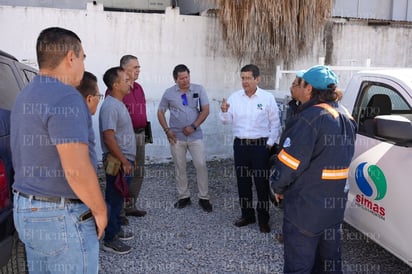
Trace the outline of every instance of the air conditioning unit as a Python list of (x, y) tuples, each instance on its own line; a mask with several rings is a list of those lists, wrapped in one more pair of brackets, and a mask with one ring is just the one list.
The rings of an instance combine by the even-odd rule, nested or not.
[(102, 3), (105, 9), (122, 10), (132, 10), (155, 11), (163, 11), (168, 7), (172, 5), (172, 0), (101, 0), (96, 2), (101, 3)]

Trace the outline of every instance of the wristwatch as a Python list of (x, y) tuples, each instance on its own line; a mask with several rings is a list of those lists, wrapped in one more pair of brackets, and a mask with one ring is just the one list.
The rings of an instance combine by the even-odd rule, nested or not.
[(196, 132), (197, 128), (194, 124), (193, 124), (190, 125)]

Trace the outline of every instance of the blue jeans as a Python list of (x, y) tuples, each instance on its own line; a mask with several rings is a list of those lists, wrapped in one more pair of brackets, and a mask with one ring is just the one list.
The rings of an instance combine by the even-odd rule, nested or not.
[(55, 203), (38, 201), (23, 197), (18, 194), (14, 194), (14, 220), (17, 231), (21, 240), (25, 245), (29, 273), (98, 273), (99, 261), (99, 242), (97, 238), (95, 221), (92, 217), (82, 221), (78, 220), (80, 216), (89, 210), (85, 204), (81, 203), (68, 203), (63, 200), (59, 203)]
[[(113, 240), (120, 231), (121, 227), (121, 211), (123, 207), (124, 197), (120, 193), (115, 187), (116, 176), (113, 176), (106, 174), (106, 185), (105, 198), (108, 208), (108, 213), (109, 217), (108, 220), (108, 224), (105, 231), (104, 241), (107, 242)], [(130, 186), (131, 179), (132, 179), (131, 175), (125, 176), (128, 185)], [(134, 162), (130, 161), (133, 167)]]
[(341, 250), (341, 240), (342, 238), (341, 223), (326, 229), (322, 233), (314, 234), (300, 229), (289, 221), (284, 218), (283, 228), (284, 244), (284, 274), (299, 273), (299, 274), (308, 273), (342, 273)]

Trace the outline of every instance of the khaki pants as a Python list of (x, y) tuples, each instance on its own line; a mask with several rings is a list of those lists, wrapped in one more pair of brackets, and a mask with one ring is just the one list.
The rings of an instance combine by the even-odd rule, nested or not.
[(189, 149), (193, 162), (196, 172), (197, 181), (198, 189), (198, 197), (201, 199), (209, 199), (208, 188), (208, 173), (206, 163), (206, 158), (204, 145), (202, 140), (197, 140), (191, 142), (181, 141), (177, 141), (176, 144), (170, 144), (171, 152), (175, 166), (177, 191), (178, 195), (178, 199), (181, 199), (190, 197), (190, 192), (188, 188), (188, 183), (186, 167), (187, 162), (186, 157), (187, 152)]
[(125, 205), (125, 209), (136, 209), (136, 202), (139, 195), (144, 178), (144, 173), (145, 151), (145, 131), (135, 134), (136, 142), (136, 150), (135, 167), (134, 172), (132, 176), (131, 181), (129, 188), (130, 196), (130, 204)]

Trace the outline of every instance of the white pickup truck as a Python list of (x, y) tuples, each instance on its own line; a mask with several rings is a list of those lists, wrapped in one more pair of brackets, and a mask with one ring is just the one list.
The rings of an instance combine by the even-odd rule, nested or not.
[(345, 221), (360, 231), (412, 267), (412, 104), (412, 69), (392, 69), (390, 70), (379, 70), (361, 71), (354, 74), (345, 91), (342, 103), (346, 106), (358, 124), (358, 132), (355, 147), (355, 153), (350, 168), (350, 175), (348, 179), (349, 195), (345, 213)]

